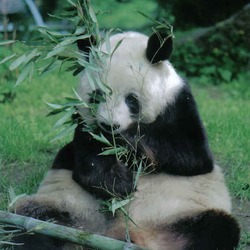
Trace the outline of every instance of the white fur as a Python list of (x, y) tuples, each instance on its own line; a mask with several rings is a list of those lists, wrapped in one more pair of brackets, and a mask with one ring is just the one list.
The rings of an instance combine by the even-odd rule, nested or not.
[[(129, 93), (133, 93), (137, 95), (142, 107), (140, 120), (144, 123), (150, 123), (154, 121), (158, 115), (163, 112), (167, 105), (173, 102), (176, 96), (184, 84), (182, 79), (176, 73), (169, 61), (166, 61), (153, 65), (148, 61), (145, 55), (147, 45), (148, 37), (144, 35), (134, 32), (128, 32), (115, 35), (110, 38), (111, 53), (119, 41), (123, 41), (113, 54), (110, 62), (107, 60), (107, 71), (103, 73), (100, 77), (113, 91), (111, 96), (108, 96), (105, 103), (100, 103), (97, 113), (97, 120), (99, 123), (103, 122), (107, 124), (116, 125), (120, 125), (120, 131), (127, 129), (130, 124), (135, 121), (132, 117), (125, 102), (125, 96)], [(86, 75), (83, 75), (79, 89), (79, 95), (86, 101), (88, 101), (88, 93), (92, 92)], [(81, 113), (83, 117), (88, 116), (85, 109), (81, 109)], [(105, 43), (102, 48), (105, 53), (106, 49)]]
[(97, 211), (100, 207), (96, 199), (72, 180), (72, 172), (68, 170), (60, 169), (62, 170), (52, 170), (54, 169), (48, 171), (48, 172), (41, 184), (36, 194), (29, 196), (27, 196), (17, 201), (12, 209), (14, 211), (25, 204), (26, 208), (32, 200), (43, 206), (48, 206), (52, 208), (56, 209), (60, 212), (69, 212), (73, 219), (75, 219), (75, 226), (84, 230), (87, 230), (98, 233), (103, 233), (106, 223), (105, 219), (104, 214), (100, 213)]
[(138, 190), (135, 194), (135, 198), (129, 207), (129, 215), (136, 223), (140, 224), (140, 222), (151, 221), (157, 224), (164, 223), (170, 223), (185, 216), (210, 209), (221, 209), (228, 212), (231, 212), (231, 201), (225, 184), (223, 175), (219, 167), (215, 166), (214, 170), (210, 173), (202, 175), (189, 177), (168, 175), (163, 173), (162, 174), (142, 176), (139, 180), (138, 186)]
[[(130, 218), (137, 224), (130, 223), (131, 237), (139, 244), (147, 246), (154, 250), (170, 249), (168, 250), (181, 249), (186, 244), (187, 239), (181, 236), (176, 235), (166, 228), (161, 234), (161, 226), (169, 225), (186, 216), (192, 216), (210, 209), (218, 209), (230, 213), (231, 209), (231, 201), (226, 187), (221, 169), (217, 165), (211, 173), (203, 175), (190, 177), (173, 176), (166, 174), (150, 175), (140, 176), (137, 191), (130, 203), (126, 208)], [(112, 219), (106, 220), (104, 214), (97, 211), (100, 207), (96, 199), (74, 182), (71, 177), (72, 175), (71, 171), (65, 170), (50, 170), (41, 184), (36, 194), (17, 201), (15, 209), (25, 204), (27, 207), (30, 201), (35, 201), (43, 206), (49, 206), (63, 212), (68, 211), (74, 219), (75, 223), (74, 227), (102, 234), (116, 238), (124, 237), (126, 224), (123, 216)], [(75, 245), (67, 244), (64, 249), (71, 250), (75, 249)]]

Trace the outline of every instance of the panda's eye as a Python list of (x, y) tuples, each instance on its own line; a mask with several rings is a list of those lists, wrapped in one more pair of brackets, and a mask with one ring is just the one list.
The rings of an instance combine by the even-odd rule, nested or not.
[(134, 115), (135, 115), (139, 114), (140, 110), (140, 104), (138, 98), (135, 94), (131, 93), (127, 95), (125, 99), (125, 101), (130, 110), (130, 112)]
[(105, 102), (104, 94), (101, 90), (97, 89), (95, 90), (90, 94), (88, 95), (90, 96), (89, 103), (94, 104), (99, 104), (101, 102)]

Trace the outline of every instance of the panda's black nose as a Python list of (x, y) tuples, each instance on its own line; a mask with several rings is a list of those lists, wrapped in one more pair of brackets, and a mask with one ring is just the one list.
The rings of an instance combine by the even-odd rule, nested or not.
[(100, 127), (103, 129), (108, 132), (112, 132), (112, 130), (116, 130), (119, 129), (120, 125), (116, 124), (111, 124), (113, 125), (107, 124), (102, 122), (101, 124), (100, 122)]

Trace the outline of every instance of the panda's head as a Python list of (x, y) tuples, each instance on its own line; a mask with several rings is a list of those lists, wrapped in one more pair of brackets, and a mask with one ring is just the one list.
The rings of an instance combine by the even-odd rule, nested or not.
[[(139, 123), (149, 124), (155, 121), (157, 117), (163, 113), (167, 106), (174, 102), (176, 96), (184, 84), (183, 80), (179, 77), (168, 60), (172, 51), (172, 38), (161, 34), (155, 33), (150, 37), (134, 32), (128, 32), (115, 35), (110, 37), (109, 45), (103, 43), (101, 50), (106, 52), (108, 46), (112, 52), (112, 56), (105, 61), (105, 65), (103, 65), (106, 70), (97, 76), (112, 90), (109, 96), (97, 87), (94, 91), (89, 81), (89, 77), (85, 72), (82, 77), (79, 91), (79, 95), (87, 102), (98, 104), (95, 116), (96, 122), (104, 131), (110, 131), (111, 126), (114, 132), (122, 132), (128, 129), (132, 124)], [(81, 109), (80, 113), (83, 117), (86, 121), (88, 116), (86, 109)], [(104, 97), (105, 101), (100, 101), (100, 96)]]

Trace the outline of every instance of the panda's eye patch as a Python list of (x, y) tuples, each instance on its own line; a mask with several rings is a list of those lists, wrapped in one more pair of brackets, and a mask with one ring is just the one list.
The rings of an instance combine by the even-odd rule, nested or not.
[(94, 90), (90, 95), (89, 93), (90, 100), (89, 98), (89, 103), (94, 104), (99, 104), (101, 102), (105, 102), (104, 94), (103, 91), (102, 91), (98, 89)]
[(131, 113), (134, 115), (135, 115), (139, 114), (140, 110), (140, 104), (138, 98), (135, 94), (131, 93), (127, 95), (125, 99), (125, 102), (129, 108)]

